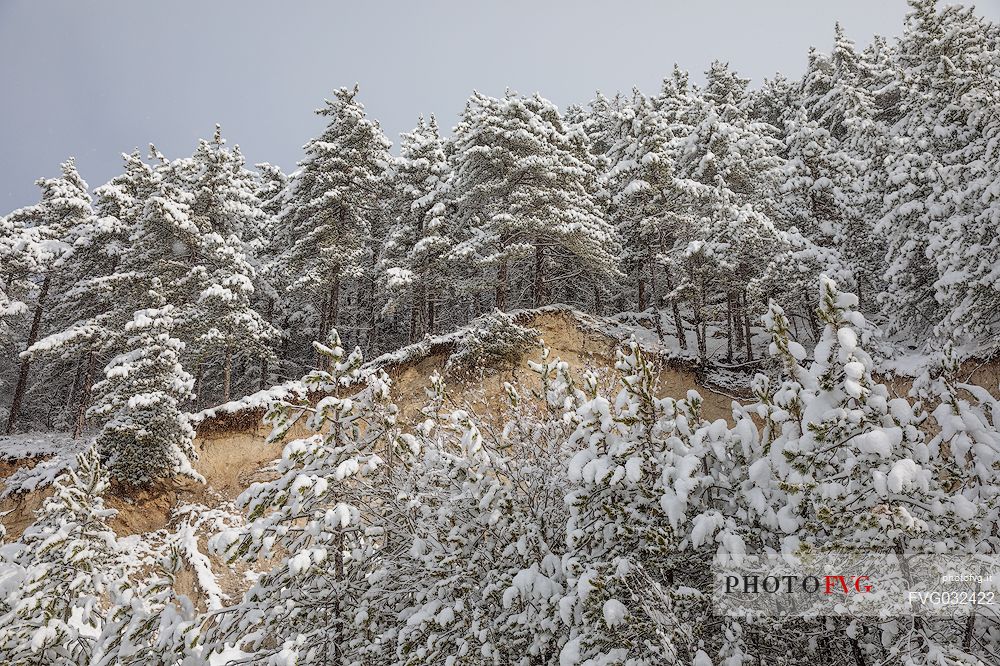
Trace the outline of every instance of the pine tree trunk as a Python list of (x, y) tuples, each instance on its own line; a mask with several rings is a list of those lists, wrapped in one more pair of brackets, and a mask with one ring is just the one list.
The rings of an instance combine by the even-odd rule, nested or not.
[(194, 395), (191, 400), (192, 406), (196, 409), (201, 402), (201, 394), (204, 376), (204, 365), (200, 361), (197, 365), (196, 378), (194, 388)]
[[(684, 326), (683, 321), (680, 314), (678, 302), (676, 296), (671, 296), (670, 300), (676, 335), (681, 350), (687, 350), (686, 332)], [(673, 283), (668, 270), (665, 274), (665, 282), (668, 291), (672, 294), (674, 289)]]
[(424, 316), (426, 301), (424, 293), (425, 289), (422, 283), (418, 283), (418, 285), (413, 291), (411, 296), (410, 319), (408, 342), (412, 343), (422, 336), (421, 329), (421, 321)]
[(323, 294), (322, 302), (319, 307), (320, 317), (318, 332), (318, 336), (320, 339), (325, 341), (327, 334), (329, 324), (328, 320), (330, 307), (330, 293)]
[[(338, 327), (339, 321), (340, 279), (339, 268), (334, 273), (330, 289), (326, 296), (323, 309), (320, 334), (321, 342), (325, 343), (331, 330)], [(316, 350), (315, 357), (315, 367), (322, 370), (326, 368), (327, 358)]]
[[(25, 356), (22, 360), (8, 418), (6, 430), (7, 434), (11, 434), (17, 422), (26, 390), (30, 369), (30, 356)], [(50, 286), (50, 275), (46, 274), (37, 301), (25, 350), (29, 349), (38, 339), (39, 332), (44, 305)]]
[[(692, 300), (692, 308), (699, 358), (703, 365), (707, 360), (707, 349), (705, 325), (702, 318), (702, 309), (704, 293), (704, 279), (702, 276), (699, 281), (700, 284), (699, 289)], [(693, 279), (693, 270), (691, 278)]]
[(637, 306), (637, 312), (643, 312), (646, 308), (646, 284), (644, 279), (641, 276), (638, 281)]
[(849, 638), (850, 643), (852, 652), (855, 662), (856, 666), (867, 666), (865, 661), (858, 642), (855, 638)]
[(660, 309), (660, 304), (655, 302), (653, 304), (653, 325), (656, 329), (656, 336), (660, 343), (660, 344), (664, 344), (666, 340), (666, 335), (663, 331), (663, 313)]
[[(259, 361), (259, 375), (258, 390), (262, 390), (267, 387), (269, 370), (269, 363), (268, 356), (265, 352), (261, 357)], [(274, 299), (268, 299), (268, 310), (267, 319), (268, 323), (272, 323), (274, 316)]]
[(495, 308), (501, 311), (505, 311), (507, 306), (508, 276), (508, 263), (503, 260), (498, 268), (495, 301)]
[(810, 326), (811, 330), (810, 332), (813, 340), (819, 340), (820, 332), (820, 327), (816, 315), (815, 309), (809, 304), (807, 299), (805, 303), (805, 308)]
[(380, 340), (380, 320), (379, 313), (380, 309), (377, 304), (377, 287), (376, 270), (378, 257), (376, 252), (372, 252), (369, 276), (367, 280), (367, 284), (365, 297), (368, 301), (363, 304), (363, 311), (367, 312), (366, 356), (375, 356), (379, 348)]
[[(329, 292), (323, 295), (323, 301), (320, 307), (320, 321), (318, 333), (318, 338), (323, 342), (327, 341), (329, 322), (330, 298)], [(314, 350), (314, 367), (318, 369), (323, 369), (324, 357), (318, 350)]]
[(435, 331), (435, 317), (436, 313), (435, 308), (435, 296), (431, 295), (427, 300), (427, 319), (426, 332), (433, 335)]
[(74, 427), (73, 436), (74, 440), (79, 439), (86, 427), (86, 414), (89, 407), (92, 395), (93, 379), (96, 363), (97, 352), (91, 351), (88, 355), (87, 363), (82, 385), (82, 391), (79, 400)]
[(268, 386), (269, 364), (266, 354), (260, 358), (259, 371), (260, 375), (258, 385), (258, 390), (264, 390)]
[(735, 334), (734, 327), (733, 295), (731, 292), (727, 292), (727, 363), (732, 363), (733, 355), (733, 338)]
[(535, 250), (534, 282), (533, 289), (533, 307), (540, 307), (544, 299), (544, 250), (542, 245), (536, 245)]
[(754, 360), (752, 344), (752, 331), (749, 313), (749, 302), (746, 292), (744, 292), (744, 304), (743, 313), (744, 325), (746, 333), (747, 359), (749, 362)]
[(656, 263), (654, 249), (652, 245), (649, 245), (648, 259), (650, 275), (650, 292), (649, 299), (654, 308), (658, 308), (657, 293)]
[(344, 579), (344, 561), (343, 557), (344, 545), (344, 530), (342, 526), (338, 526), (337, 531), (337, 543), (335, 555), (335, 576), (338, 586), (334, 604), (335, 623), (334, 664), (341, 664), (341, 644), (344, 639), (343, 632), (344, 626), (344, 622), (341, 616), (341, 604), (340, 599), (343, 592), (340, 585)]
[[(281, 344), (279, 349), (278, 362), (279, 374), (284, 362), (290, 360), (290, 336), (286, 334), (282, 335)], [(286, 315), (283, 320), (282, 327), (282, 331), (287, 332), (289, 328), (289, 317)]]
[(65, 407), (65, 412), (70, 413), (76, 403), (80, 391), (84, 373), (86, 368), (86, 359), (82, 358), (77, 363), (77, 370), (73, 381), (70, 387), (69, 394)]
[(330, 297), (330, 305), (329, 324), (331, 328), (337, 328), (339, 324), (340, 297), (341, 285), (339, 268), (334, 274)]
[(231, 394), (232, 364), (233, 358), (233, 353), (232, 348), (227, 346), (225, 350), (225, 354), (223, 370), (222, 395), (222, 403), (230, 402)]
[(603, 307), (600, 289), (596, 284), (594, 287), (594, 311), (597, 316), (601, 316)]

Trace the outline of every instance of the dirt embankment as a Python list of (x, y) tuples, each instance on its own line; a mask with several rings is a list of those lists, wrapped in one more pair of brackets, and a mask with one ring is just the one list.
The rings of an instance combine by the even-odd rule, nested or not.
[[(254, 482), (266, 476), (265, 467), (280, 455), (282, 445), (266, 443), (269, 428), (261, 423), (264, 409), (258, 408), (223, 414), (199, 423), (195, 446), (198, 456), (195, 467), (207, 479), (205, 484), (182, 480), (159, 483), (140, 491), (113, 488), (106, 499), (108, 505), (119, 511), (112, 527), (121, 535), (141, 534), (168, 527), (174, 508), (191, 502), (215, 507), (234, 499)], [(532, 387), (538, 378), (526, 367), (529, 360), (541, 360), (541, 349), (532, 349), (516, 362), (489, 375), (473, 378), (446, 371), (448, 349), (431, 348), (425, 357), (385, 367), (393, 382), (393, 398), (400, 407), (403, 423), (415, 423), (426, 400), (425, 390), (434, 371), (442, 373), (453, 396), (468, 399), (478, 411), (488, 417), (492, 407), (505, 400), (504, 381)], [(520, 323), (538, 329), (552, 359), (559, 357), (577, 370), (591, 369), (605, 373), (613, 371), (615, 348), (622, 342), (582, 325), (571, 312), (556, 310), (528, 316)], [(659, 394), (681, 398), (692, 388), (699, 389), (704, 399), (703, 414), (707, 419), (731, 418), (731, 399), (699, 385), (694, 370), (679, 364), (663, 366), (659, 374)], [(51, 491), (38, 491), (0, 501), (0, 512), (9, 511), (0, 521), (8, 528), (8, 538), (17, 538), (32, 521), (34, 512)], [(18, 468), (38, 462), (26, 460), (15, 463), (0, 462), (0, 483)], [(298, 425), (288, 434), (292, 437), (307, 434), (302, 426)]]

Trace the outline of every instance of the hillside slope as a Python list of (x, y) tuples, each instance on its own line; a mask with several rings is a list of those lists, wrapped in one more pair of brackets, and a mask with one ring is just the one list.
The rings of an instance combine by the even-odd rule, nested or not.
[[(225, 507), (256, 480), (266, 474), (268, 463), (280, 456), (282, 444), (266, 442), (270, 428), (261, 421), (267, 405), (276, 398), (300, 396), (306, 391), (300, 382), (292, 382), (192, 415), (197, 429), (195, 469), (205, 477), (205, 485), (185, 480), (158, 483), (139, 491), (113, 488), (106, 502), (119, 512), (113, 524), (118, 535), (144, 534), (172, 527), (179, 507), (196, 505), (213, 508)], [(703, 412), (708, 419), (730, 418), (732, 398), (703, 386), (691, 361), (678, 356), (670, 344), (661, 342), (653, 331), (587, 315), (562, 306), (515, 312), (511, 317), (521, 325), (537, 330), (552, 359), (558, 357), (578, 370), (591, 369), (600, 374), (613, 367), (614, 348), (633, 334), (650, 351), (662, 358), (658, 388), (664, 396), (682, 396), (697, 388), (704, 398)], [(530, 385), (533, 378), (527, 362), (541, 359), (541, 347), (530, 348), (515, 359), (486, 373), (472, 374), (448, 366), (448, 361), (467, 329), (428, 339), (366, 363), (365, 370), (384, 369), (392, 379), (392, 397), (400, 408), (404, 424), (413, 423), (418, 417), (432, 373), (439, 372), (445, 377), (454, 395), (462, 396), (479, 413), (489, 414), (491, 406), (504, 399), (503, 382)], [(31, 443), (16, 447), (12, 438), (0, 444), (24, 457), (0, 463), (0, 486), (13, 479), (18, 487), (30, 488), (29, 492), (5, 492), (0, 504), (0, 522), (7, 528), (9, 537), (16, 537), (33, 521), (33, 514), (49, 491), (32, 488), (50, 481), (80, 445), (62, 437), (46, 448), (36, 437), (32, 444), (41, 448), (41, 456), (26, 456)], [(302, 433), (294, 428), (290, 438)]]

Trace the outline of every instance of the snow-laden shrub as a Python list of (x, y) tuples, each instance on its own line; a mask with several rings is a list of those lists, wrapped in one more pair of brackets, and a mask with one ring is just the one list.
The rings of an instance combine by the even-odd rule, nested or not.
[(5, 664), (88, 664), (107, 612), (107, 596), (113, 583), (123, 576), (125, 552), (108, 523), (117, 512), (104, 506), (102, 495), (108, 484), (108, 476), (101, 466), (95, 448), (91, 448), (79, 455), (75, 469), (71, 469), (54, 482), (55, 492), (42, 506), (33, 525), (29, 526), (19, 541), (0, 549), (0, 661)]
[(539, 345), (541, 341), (539, 332), (535, 329), (519, 325), (512, 315), (497, 310), (474, 321), (466, 333), (458, 342), (455, 350), (448, 359), (448, 368), (469, 372), (494, 370), (504, 365), (516, 362), (527, 349)]

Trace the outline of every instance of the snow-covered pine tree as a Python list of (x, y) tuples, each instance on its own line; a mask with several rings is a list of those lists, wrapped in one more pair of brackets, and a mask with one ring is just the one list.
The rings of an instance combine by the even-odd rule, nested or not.
[[(24, 251), (21, 240), (22, 232), (20, 221), (6, 217), (0, 217), (0, 262), (0, 326), (9, 325), (8, 318), (27, 313), (27, 306), (16, 298), (17, 292), (24, 290), (22, 285), (14, 286), (17, 275), (17, 258)], [(9, 328), (2, 328), (0, 334), (9, 335)]]
[(605, 156), (611, 148), (615, 140), (615, 117), (627, 103), (627, 99), (619, 93), (610, 99), (598, 90), (594, 99), (589, 102), (587, 109), (580, 106), (571, 106), (567, 108), (564, 119), (565, 123), (583, 131), (587, 135), (593, 154), (599, 158)]
[(950, 287), (965, 283), (960, 267), (957, 271), (951, 257), (962, 252), (949, 252), (949, 247), (961, 244), (963, 238), (976, 235), (976, 231), (955, 229), (966, 219), (961, 193), (968, 187), (962, 183), (969, 174), (962, 166), (979, 160), (980, 150), (970, 146), (976, 139), (975, 125), (969, 119), (983, 100), (979, 90), (987, 91), (987, 99), (996, 98), (996, 82), (980, 84), (988, 76), (983, 52), (995, 52), (980, 20), (969, 10), (953, 7), (938, 12), (934, 0), (911, 0), (904, 33), (897, 47), (895, 60), (899, 69), (901, 115), (891, 128), (894, 139), (884, 213), (877, 230), (887, 238), (886, 288), (880, 299), (892, 330), (920, 335), (930, 331), (943, 320), (961, 297)]
[(408, 442), (399, 437), (396, 406), (389, 400), (390, 381), (383, 371), (362, 375), (360, 348), (347, 355), (334, 328), (326, 345), (315, 343), (317, 351), (328, 359), (329, 370), (315, 370), (305, 380), (310, 389), (325, 394), (314, 406), (278, 402), (269, 409), (268, 419), (274, 426), (273, 439), (280, 440), (300, 417), (315, 434), (289, 442), (284, 448), (276, 480), (253, 484), (237, 501), (250, 512), (246, 529), (225, 531), (213, 540), (212, 548), (229, 558), (255, 560), (274, 557), (278, 560), (227, 613), (218, 615), (206, 632), (206, 649), (209, 654), (229, 643), (253, 655), (254, 660), (293, 663), (356, 664), (374, 638), (361, 607), (391, 516), (385, 515), (382, 506), (395, 500), (391, 462), (409, 453)]
[[(88, 414), (104, 424), (96, 443), (112, 477), (126, 484), (139, 485), (160, 478), (182, 475), (199, 480), (203, 478), (192, 468), (194, 431), (180, 407), (182, 402), (192, 397), (193, 380), (182, 368), (179, 360), (184, 344), (171, 335), (175, 307), (163, 304), (161, 296), (159, 306), (136, 311), (124, 328), (129, 337), (125, 351), (112, 359), (105, 368), (105, 378), (93, 386), (97, 399)], [(158, 295), (154, 292), (149, 295), (155, 300)]]
[(283, 248), (289, 241), (278, 221), (278, 217), (285, 203), (289, 178), (277, 166), (267, 163), (255, 164), (257, 181), (256, 194), (264, 214), (261, 224), (259, 245), (252, 249), (257, 262), (258, 284), (255, 293), (258, 311), (275, 328), (278, 338), (271, 342), (277, 357), (274, 362), (266, 358), (262, 359), (258, 375), (258, 391), (275, 384), (275, 377), (298, 376), (302, 373), (302, 367), (290, 368), (291, 338), (294, 332), (289, 325), (290, 319), (295, 315), (293, 304), (283, 295), (292, 278), (281, 271), (279, 263)]
[(613, 400), (597, 394), (576, 409), (577, 428), (570, 440), (570, 446), (579, 449), (569, 462), (569, 518), (566, 529), (567, 551), (562, 563), (567, 579), (567, 594), (560, 603), (560, 614), (570, 628), (570, 639), (562, 649), (560, 663), (566, 666), (581, 664), (658, 664), (686, 660), (691, 644), (683, 626), (673, 617), (669, 575), (686, 515), (688, 490), (696, 484), (685, 480), (698, 464), (685, 441), (689, 426), (697, 427), (698, 395), (679, 401), (655, 397), (655, 368), (633, 339), (617, 356), (616, 366), (623, 388)]
[(829, 132), (814, 121), (808, 119), (804, 108), (789, 111), (785, 127), (786, 160), (781, 188), (783, 205), (788, 209), (782, 220), (785, 227), (794, 226), (814, 242), (829, 246), (834, 238), (842, 234), (841, 229), (846, 215), (845, 211), (852, 203), (848, 198), (848, 188), (858, 175), (858, 166), (843, 153)]
[[(137, 205), (148, 192), (141, 188), (147, 182), (146, 167), (136, 153), (125, 157), (125, 173), (95, 190), (95, 214), (88, 221), (73, 228), (68, 239), (72, 249), (63, 262), (51, 299), (49, 333), (29, 348), (32, 359), (59, 369), (68, 376), (76, 376), (69, 392), (65, 411), (58, 423), (59, 427), (71, 429), (75, 438), (80, 437), (87, 425), (86, 413), (91, 401), (93, 384), (107, 359), (124, 341), (123, 326), (132, 313), (121, 306), (131, 300), (136, 288), (133, 273), (120, 273), (120, 266), (131, 246), (130, 241)], [(66, 369), (67, 360), (75, 365), (75, 369)]]
[[(572, 303), (571, 293), (583, 285), (617, 276), (618, 241), (613, 228), (604, 219), (593, 197), (596, 173), (589, 154), (586, 136), (582, 131), (567, 131), (555, 106), (537, 94), (526, 98), (509, 91), (502, 100), (475, 93), (469, 100), (455, 136), (455, 175), (454, 198), (457, 209), (456, 247), (451, 254), (455, 260), (472, 260), (485, 271), (495, 267), (494, 304), (500, 311), (519, 304), (543, 305), (555, 297)], [(508, 299), (512, 291), (529, 294), (529, 298)], [(530, 282), (516, 284), (516, 276), (530, 276)]]
[[(29, 296), (18, 300), (29, 303), (32, 312), (22, 351), (29, 349), (43, 333), (43, 318), (50, 305), (53, 282), (59, 279), (64, 260), (72, 253), (71, 235), (76, 227), (89, 223), (94, 215), (87, 185), (77, 171), (74, 160), (71, 158), (61, 165), (62, 174), (55, 178), (38, 180), (37, 185), (43, 190), (40, 203), (11, 212), (5, 224), (21, 229), (22, 240), (18, 244), (18, 251), (5, 258), (12, 263), (5, 267), (7, 286), (14, 280), (32, 288)], [(26, 393), (31, 366), (31, 354), (23, 354), (13, 390), (6, 426), (8, 434), (16, 427)]]
[(261, 203), (261, 207), (265, 214), (271, 216), (277, 216), (281, 211), (284, 205), (283, 199), (287, 192), (287, 187), (290, 179), (278, 166), (265, 162), (254, 164), (257, 171), (257, 186), (255, 192), (257, 198)]
[[(18, 320), (30, 311), (26, 303), (21, 299), (25, 298), (31, 283), (26, 280), (24, 274), (18, 267), (19, 259), (25, 250), (19, 221), (0, 216), (0, 349), (6, 359), (16, 357), (20, 344), (17, 334), (20, 327)], [(0, 385), (6, 389), (14, 384), (15, 380), (12, 375), (14, 367), (0, 366)]]
[(177, 574), (181, 571), (182, 559), (175, 545), (158, 561), (158, 568), (149, 579), (137, 584), (124, 579), (111, 586), (108, 592), (110, 603), (104, 622), (103, 629), (95, 644), (92, 666), (194, 666), (202, 662), (197, 630), (204, 616), (199, 614), (193, 600), (177, 591)]
[(764, 79), (760, 88), (751, 91), (746, 106), (750, 117), (757, 121), (764, 122), (778, 128), (783, 127), (790, 111), (802, 106), (801, 93), (796, 83), (777, 73), (772, 79)]
[[(172, 167), (180, 176), (184, 188), (190, 192), (189, 219), (198, 228), (197, 247), (192, 248), (195, 265), (192, 271), (191, 286), (197, 293), (179, 296), (183, 309), (178, 313), (179, 327), (189, 342), (187, 356), (196, 359), (201, 379), (199, 393), (216, 396), (224, 402), (229, 401), (233, 394), (234, 372), (243, 380), (247, 368), (259, 369), (259, 360), (273, 357), (270, 345), (278, 334), (255, 308), (259, 266), (254, 252), (263, 244), (265, 214), (256, 193), (257, 183), (253, 174), (245, 168), (245, 161), (238, 147), (228, 150), (217, 125), (212, 141), (202, 140), (192, 158), (180, 161)], [(208, 391), (204, 376), (205, 368), (217, 368), (219, 391)]]
[(982, 356), (987, 357), (997, 349), (995, 331), (997, 323), (998, 277), (996, 262), (1000, 224), (997, 183), (1000, 179), (995, 160), (1000, 153), (1000, 115), (996, 112), (1000, 98), (1000, 83), (992, 70), (1000, 49), (998, 27), (979, 16), (970, 8), (948, 6), (941, 11), (942, 35), (937, 46), (942, 50), (941, 68), (933, 73), (936, 88), (941, 88), (944, 105), (937, 116), (924, 121), (934, 125), (934, 138), (946, 145), (937, 170), (939, 177), (928, 203), (931, 214), (927, 252), (936, 267), (935, 299), (943, 306), (943, 317), (935, 332), (939, 337), (963, 339), (982, 347)]
[(636, 284), (635, 296), (636, 310), (643, 311), (652, 303), (659, 318), (658, 276), (662, 275), (663, 292), (669, 300), (676, 334), (682, 348), (686, 348), (686, 335), (675, 292), (679, 267), (675, 258), (676, 250), (695, 238), (699, 230), (699, 222), (693, 214), (698, 197), (705, 193), (702, 184), (677, 177), (675, 165), (678, 144), (679, 114), (665, 108), (680, 92), (669, 98), (666, 89), (659, 99), (660, 111), (640, 93), (635, 93), (631, 104), (616, 115), (616, 141), (608, 153), (610, 165), (606, 178), (611, 203), (610, 216), (623, 243), (623, 268)]
[(815, 52), (811, 54), (809, 71), (804, 82), (802, 105), (807, 109), (809, 118), (828, 131), (836, 141), (844, 141), (850, 130), (850, 124), (859, 116), (864, 114), (874, 101), (871, 92), (862, 84), (866, 73), (862, 54), (858, 52), (838, 21), (835, 25), (833, 50), (829, 56)]
[[(887, 387), (872, 376), (873, 362), (859, 342), (868, 323), (856, 309), (857, 296), (839, 291), (835, 283), (824, 276), (821, 280), (819, 316), (825, 327), (814, 352), (814, 359), (802, 379), (782, 387), (774, 396), (787, 402), (781, 436), (769, 445), (780, 449), (789, 461), (783, 486), (788, 489), (788, 507), (780, 512), (791, 534), (783, 541), (786, 549), (826, 551), (864, 550), (885, 554), (940, 552), (963, 553), (966, 536), (973, 530), (966, 499), (957, 499), (945, 491), (940, 458), (932, 457), (920, 426), (926, 415), (904, 398), (892, 398)], [(894, 654), (917, 660), (931, 657), (941, 651), (934, 628), (917, 615), (884, 623), (855, 620), (847, 632), (859, 649), (876, 657), (891, 645)], [(796, 368), (796, 362), (786, 358), (786, 367)], [(841, 509), (846, 505), (853, 507), (848, 513)], [(789, 346), (792, 358), (799, 355)]]
[(106, 595), (124, 573), (124, 549), (107, 523), (117, 512), (104, 506), (102, 495), (108, 485), (108, 477), (102, 468), (95, 447), (78, 455), (75, 468), (67, 471), (54, 484), (55, 493), (42, 504), (35, 521), (14, 546), (14, 563), (23, 567), (25, 574), (10, 606), (0, 618), (0, 652), (6, 663), (14, 665), (43, 664), (61, 665), (89, 663), (96, 637), (102, 630), (107, 608)]
[(371, 265), (373, 227), (379, 225), (380, 203), (388, 198), (386, 171), (391, 162), (390, 145), (377, 123), (368, 119), (361, 104), (356, 99), (358, 88), (356, 84), (352, 89), (340, 88), (318, 113), (329, 122), (323, 133), (306, 144), (306, 155), (291, 178), (285, 205), (277, 221), (290, 242), (280, 260), (281, 269), (297, 278), (288, 286), (289, 294), (299, 302), (313, 306), (317, 319), (313, 324), (317, 339), (324, 339), (330, 329), (341, 323), (341, 292), (350, 281), (358, 279)]
[[(752, 121), (747, 110), (746, 80), (739, 77), (725, 64), (715, 61), (707, 72), (707, 86), (695, 105), (693, 131), (685, 139), (679, 162), (680, 175), (704, 185), (707, 193), (700, 197), (695, 213), (703, 220), (699, 235), (684, 248), (689, 277), (679, 288), (696, 307), (696, 328), (700, 330), (710, 320), (726, 326), (728, 341), (727, 356), (731, 357), (737, 344), (743, 345), (747, 359), (753, 358), (751, 317), (764, 306), (759, 295), (752, 293), (752, 286), (785, 242), (770, 217), (777, 213), (776, 196), (783, 161), (776, 128), (765, 123)], [(699, 347), (704, 347), (703, 336), (699, 332)], [(706, 284), (705, 276), (709, 271), (712, 275)]]
[(449, 281), (447, 254), (452, 246), (446, 219), (446, 193), (450, 172), (445, 143), (440, 134), (434, 116), (426, 123), (422, 117), (413, 131), (402, 135), (401, 151), (396, 174), (395, 212), (397, 216), (385, 242), (383, 261), (387, 296), (386, 310), (397, 310), (404, 304), (409, 309), (407, 342), (412, 342), (435, 332), (437, 312), (444, 300)]

